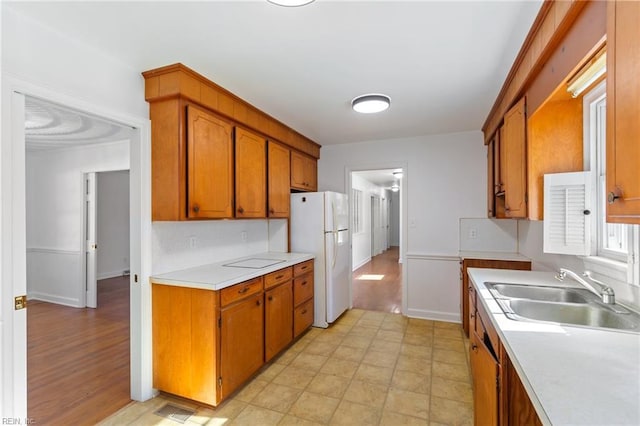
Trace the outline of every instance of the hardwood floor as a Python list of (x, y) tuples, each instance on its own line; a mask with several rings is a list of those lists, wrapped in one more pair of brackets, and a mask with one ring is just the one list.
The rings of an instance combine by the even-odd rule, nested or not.
[[(359, 268), (353, 272), (353, 307), (361, 309), (394, 313), (401, 313), (402, 294), (401, 277), (401, 264), (398, 263), (399, 255), (399, 247), (395, 246), (390, 248), (381, 254), (373, 257), (371, 261)], [(364, 275), (382, 275), (382, 279), (362, 279)]]
[(36, 424), (57, 425), (92, 425), (107, 417), (130, 402), (129, 276), (98, 281), (98, 309), (79, 309), (38, 301), (28, 301), (27, 319), (28, 346), (27, 350), (28, 388), (28, 415)]

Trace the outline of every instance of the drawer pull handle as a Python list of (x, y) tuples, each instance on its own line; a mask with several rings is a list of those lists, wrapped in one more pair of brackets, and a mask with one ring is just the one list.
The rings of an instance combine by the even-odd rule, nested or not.
[(306, 264), (305, 266), (302, 266), (301, 269), (303, 269), (303, 270), (307, 268)]
[(472, 351), (477, 352), (478, 348), (479, 347), (475, 344), (474, 343), (471, 347)]
[(269, 296), (268, 299), (270, 301), (274, 300), (273, 299), (273, 296)]
[(300, 284), (303, 286), (307, 284), (307, 281), (305, 281)]
[(240, 206), (237, 210), (240, 214), (244, 213), (244, 211), (243, 207)]
[(238, 294), (242, 294), (246, 293), (249, 289), (249, 286), (245, 286), (245, 287), (239, 290), (238, 289)]
[(307, 313), (307, 309), (305, 309), (300, 313), (303, 315)]
[(278, 275), (277, 277), (276, 275), (276, 280), (282, 279), (284, 276), (285, 275)]
[(256, 303), (257, 306), (260, 306), (261, 305), (261, 301), (259, 300), (257, 300)]
[(607, 197), (607, 200), (609, 204), (613, 204), (615, 201), (616, 200), (620, 198), (620, 196), (615, 194), (614, 192), (610, 192)]

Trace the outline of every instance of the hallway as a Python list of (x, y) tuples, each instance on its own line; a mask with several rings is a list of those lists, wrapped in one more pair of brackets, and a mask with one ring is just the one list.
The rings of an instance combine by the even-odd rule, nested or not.
[(399, 247), (393, 246), (381, 254), (373, 257), (371, 261), (367, 263), (353, 272), (353, 308), (393, 313), (401, 313), (402, 295), (402, 270), (401, 265), (398, 261), (399, 257)]

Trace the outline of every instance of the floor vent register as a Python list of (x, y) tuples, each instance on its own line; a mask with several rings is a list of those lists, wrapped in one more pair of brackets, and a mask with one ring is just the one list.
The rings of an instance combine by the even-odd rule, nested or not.
[(183, 424), (196, 412), (191, 410), (175, 406), (171, 404), (167, 404), (153, 413), (157, 415)]

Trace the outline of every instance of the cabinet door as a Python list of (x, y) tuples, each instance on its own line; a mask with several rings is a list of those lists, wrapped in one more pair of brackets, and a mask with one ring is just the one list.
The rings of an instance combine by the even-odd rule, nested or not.
[(220, 359), (221, 379), (221, 390), (222, 398), (226, 397), (236, 389), (263, 365), (264, 353), (264, 307), (263, 300), (264, 294), (261, 292), (221, 310), (221, 355)]
[(294, 151), (291, 151), (291, 187), (297, 189), (308, 191), (313, 191), (317, 190), (317, 163), (315, 159)]
[(293, 299), (292, 282), (290, 281), (265, 292), (265, 361), (269, 361), (292, 341), (293, 337)]
[(607, 120), (606, 181), (607, 193), (611, 201), (607, 206), (607, 222), (640, 224), (640, 78), (640, 41), (640, 1), (609, 1), (608, 5), (607, 40)]
[(305, 170), (306, 172), (306, 179), (308, 186), (309, 191), (317, 191), (317, 160), (313, 158), (307, 157), (306, 160)]
[(499, 365), (495, 359), (476, 332), (472, 332), (470, 336), (470, 361), (473, 379), (474, 415), (475, 420), (474, 425), (498, 425), (498, 387)]
[(236, 208), (235, 217), (240, 218), (261, 218), (266, 217), (266, 194), (267, 186), (266, 182), (267, 176), (266, 169), (267, 165), (266, 158), (266, 140), (246, 130), (236, 127), (235, 142), (236, 167), (235, 171), (236, 197)]
[(504, 157), (500, 160), (505, 162), (503, 179), (505, 195), (505, 206), (506, 216), (512, 218), (525, 218), (527, 214), (526, 201), (526, 130), (525, 99), (524, 97), (505, 114), (504, 122), (503, 137), (500, 143), (504, 143)]
[(290, 201), (290, 150), (278, 144), (269, 141), (268, 146), (268, 216), (274, 218), (285, 218), (289, 217)]
[(487, 216), (490, 218), (495, 217), (495, 189), (494, 185), (495, 165), (494, 148), (495, 150), (495, 138), (488, 143), (487, 148)]
[(234, 160), (232, 130), (231, 124), (211, 114), (190, 104), (187, 108), (187, 179), (188, 183), (187, 200), (187, 218), (228, 218), (233, 217), (233, 180)]

